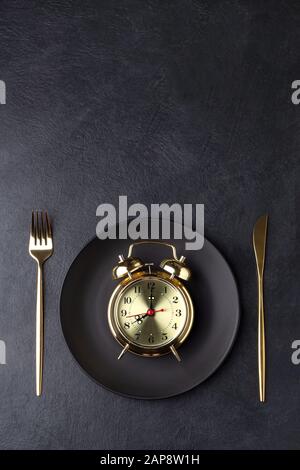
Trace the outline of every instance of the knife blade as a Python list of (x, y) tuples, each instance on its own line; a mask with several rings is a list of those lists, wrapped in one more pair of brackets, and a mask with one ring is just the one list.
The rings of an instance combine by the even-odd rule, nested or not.
[(265, 260), (265, 252), (267, 232), (268, 219), (268, 215), (264, 215), (259, 217), (256, 222), (253, 231), (253, 244), (256, 260), (258, 274), (261, 276), (263, 275)]

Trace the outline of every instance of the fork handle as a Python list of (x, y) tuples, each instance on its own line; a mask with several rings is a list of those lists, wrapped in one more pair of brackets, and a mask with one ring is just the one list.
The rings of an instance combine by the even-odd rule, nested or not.
[(265, 336), (264, 313), (263, 286), (263, 277), (261, 274), (258, 278), (258, 362), (259, 384), (259, 394), (260, 402), (265, 402)]
[(44, 335), (44, 321), (43, 282), (43, 264), (38, 261), (37, 280), (37, 291), (36, 314), (36, 395), (40, 396), (42, 392), (43, 364)]

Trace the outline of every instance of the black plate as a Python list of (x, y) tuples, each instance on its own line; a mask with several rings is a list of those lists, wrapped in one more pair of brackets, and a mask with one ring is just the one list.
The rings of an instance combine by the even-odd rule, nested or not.
[[(206, 239), (202, 250), (185, 252), (187, 263), (192, 270), (193, 276), (187, 286), (192, 296), (195, 309), (195, 321), (189, 337), (179, 350), (183, 362), (178, 363), (171, 354), (157, 358), (139, 357), (128, 352), (119, 362), (117, 358), (121, 349), (109, 330), (107, 319), (107, 307), (111, 293), (117, 284), (111, 277), (112, 268), (117, 262), (119, 253), (127, 254), (129, 244), (129, 240), (100, 240), (95, 238), (81, 251), (72, 264), (65, 279), (61, 295), (61, 324), (66, 341), (73, 355), (82, 368), (97, 382), (113, 392), (136, 398), (151, 399), (166, 398), (188, 391), (205, 380), (219, 367), (232, 347), (238, 328), (240, 312), (237, 286), (229, 266), (218, 250)], [(149, 246), (138, 247), (138, 255), (149, 262), (153, 261), (157, 262), (167, 255), (166, 251)], [(183, 254), (182, 241), (174, 241), (179, 254)]]

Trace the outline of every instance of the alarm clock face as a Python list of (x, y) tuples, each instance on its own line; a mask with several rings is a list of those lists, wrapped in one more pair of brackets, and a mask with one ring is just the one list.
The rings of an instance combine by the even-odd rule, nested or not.
[(170, 345), (177, 345), (181, 344), (189, 332), (192, 325), (193, 315), (193, 309), (190, 297), (184, 286), (177, 279), (172, 279), (164, 273), (159, 273), (148, 275), (140, 274), (136, 277), (126, 282), (117, 289), (113, 295), (109, 310), (110, 324), (113, 333), (122, 345), (128, 344), (133, 352), (148, 355), (157, 355), (169, 351)]

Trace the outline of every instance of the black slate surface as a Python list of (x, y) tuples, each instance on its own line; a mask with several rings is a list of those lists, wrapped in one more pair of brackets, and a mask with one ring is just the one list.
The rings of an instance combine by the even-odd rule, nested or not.
[[(0, 448), (5, 449), (25, 448), (52, 449), (131, 449), (300, 448), (300, 368), (291, 364), (291, 341), (300, 337), (299, 302), (299, 249), (296, 242), (300, 138), (300, 108), (291, 103), (291, 82), (299, 78), (300, 8), (298, 1), (154, 1), (42, 2), (2, 0), (0, 4), (0, 77), (7, 85), (7, 105), (0, 105), (0, 337), (7, 343), (7, 366), (0, 366)], [(64, 277), (74, 257), (95, 232), (97, 205), (103, 202), (117, 203), (119, 194), (127, 194), (130, 202), (205, 203), (206, 235), (220, 248), (230, 262), (239, 282), (243, 314), (238, 340), (227, 361), (217, 373), (201, 386), (185, 395), (164, 401), (147, 402), (121, 398), (102, 389), (86, 377), (73, 360), (63, 338), (59, 317), (59, 296)], [(52, 216), (55, 234), (55, 254), (46, 266), (46, 330), (44, 395), (38, 400), (34, 393), (35, 265), (27, 253), (29, 219), (31, 208), (47, 208)], [(251, 245), (251, 233), (255, 218), (266, 211), (270, 214), (266, 280), (267, 369), (267, 402), (263, 407), (257, 400), (256, 350), (256, 287), (255, 268)]]

